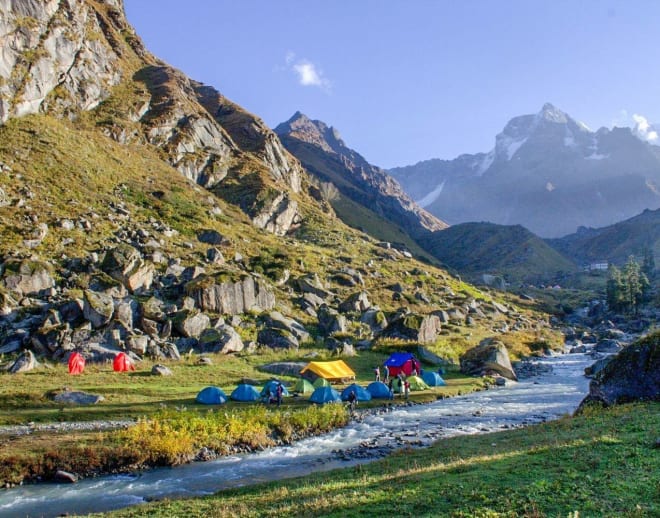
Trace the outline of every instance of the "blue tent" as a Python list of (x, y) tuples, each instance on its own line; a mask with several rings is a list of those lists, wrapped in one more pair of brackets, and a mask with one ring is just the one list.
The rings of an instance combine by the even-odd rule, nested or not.
[(370, 393), (373, 398), (381, 398), (390, 399), (390, 392), (388, 386), (382, 382), (374, 381), (368, 385), (366, 390)]
[[(265, 384), (260, 394), (263, 397), (268, 395), (269, 389), (271, 393), (273, 395), (277, 394), (276, 393), (277, 387), (282, 382), (275, 380), (271, 380)], [(283, 396), (288, 396), (290, 395), (288, 391), (284, 385), (282, 385), (283, 391)]]
[(357, 397), (357, 401), (368, 401), (372, 399), (372, 396), (369, 391), (362, 387), (356, 384), (351, 384), (342, 391), (341, 396), (342, 401), (348, 401), (350, 393), (353, 389), (355, 392)]
[(334, 389), (330, 387), (317, 387), (314, 391), (310, 397), (309, 401), (314, 403), (323, 404), (336, 401), (341, 401), (341, 398), (338, 392)]
[(422, 378), (425, 383), (430, 386), (444, 386), (447, 384), (443, 379), (437, 372), (425, 370), (422, 374)]
[(196, 397), (196, 402), (201, 404), (212, 405), (224, 404), (227, 400), (227, 396), (225, 394), (220, 388), (214, 386), (210, 386), (201, 390)]
[(234, 390), (231, 394), (230, 397), (232, 400), (244, 402), (255, 401), (259, 400), (260, 394), (258, 390), (254, 386), (247, 384), (239, 384)]

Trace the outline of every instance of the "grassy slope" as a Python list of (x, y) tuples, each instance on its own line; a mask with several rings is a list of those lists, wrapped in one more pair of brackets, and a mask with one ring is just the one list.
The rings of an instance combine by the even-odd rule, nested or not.
[(476, 517), (520, 516), (540, 517), (545, 516), (657, 516), (660, 512), (660, 456), (654, 446), (660, 424), (660, 402), (620, 406), (604, 410), (592, 410), (586, 415), (513, 431), (443, 440), (428, 449), (403, 451), (373, 464), (296, 479), (223, 492), (208, 498), (160, 502), (118, 511), (112, 516), (379, 516), (398, 515)]
[(539, 279), (552, 279), (558, 271), (571, 272), (575, 270), (575, 266), (546, 244), (539, 238), (521, 226), (507, 226), (488, 223), (465, 223), (434, 233), (430, 239), (429, 250), (445, 264), (462, 274), (474, 277), (484, 273), (504, 275), (509, 282)]

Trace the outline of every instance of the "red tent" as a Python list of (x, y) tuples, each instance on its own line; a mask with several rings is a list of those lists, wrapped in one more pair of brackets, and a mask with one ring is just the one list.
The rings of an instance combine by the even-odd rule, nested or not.
[(85, 366), (85, 360), (83, 356), (78, 352), (74, 352), (74, 353), (70, 355), (68, 362), (68, 368), (69, 374), (75, 375), (82, 374), (84, 370)]
[(115, 357), (113, 361), (113, 367), (114, 371), (119, 372), (134, 371), (135, 367), (132, 360), (123, 352), (119, 352)]
[(393, 377), (401, 373), (406, 374), (404, 375), (409, 376), (414, 372), (419, 375), (421, 364), (413, 354), (401, 352), (392, 353), (392, 354), (384, 363), (389, 372), (389, 376)]

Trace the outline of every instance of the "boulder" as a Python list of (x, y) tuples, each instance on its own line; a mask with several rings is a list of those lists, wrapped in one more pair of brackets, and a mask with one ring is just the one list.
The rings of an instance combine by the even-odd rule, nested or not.
[(419, 360), (424, 363), (437, 366), (450, 364), (451, 362), (435, 354), (426, 348), (427, 347), (419, 346), (417, 348), (416, 355)]
[(179, 333), (185, 337), (191, 337), (198, 338), (204, 330), (210, 327), (210, 318), (204, 313), (187, 310), (182, 310), (175, 314), (173, 320), (173, 324)]
[(76, 405), (90, 405), (95, 404), (106, 399), (102, 396), (88, 393), (81, 391), (73, 391), (67, 389), (54, 395), (52, 398), (54, 402)]
[(235, 315), (244, 313), (248, 311), (266, 311), (272, 309), (275, 305), (275, 295), (268, 286), (251, 276), (245, 276), (242, 280), (235, 282), (217, 282), (213, 277), (202, 276), (187, 284), (186, 289), (187, 294), (194, 299), (196, 306), (205, 311), (228, 315)]
[(142, 288), (148, 289), (152, 285), (154, 269), (152, 264), (145, 264), (139, 251), (132, 246), (126, 243), (121, 243), (116, 247), (106, 252), (105, 257), (101, 265), (101, 269), (113, 278), (119, 281), (132, 292)]
[(319, 308), (317, 314), (319, 325), (319, 330), (323, 335), (327, 336), (334, 333), (345, 333), (348, 328), (348, 323), (346, 318), (335, 310), (324, 305)]
[(166, 366), (161, 364), (156, 364), (152, 367), (151, 372), (151, 374), (157, 376), (172, 376), (173, 372)]
[(261, 319), (265, 322), (266, 327), (281, 329), (291, 333), (299, 342), (303, 342), (309, 340), (310, 336), (308, 332), (302, 324), (291, 318), (287, 318), (277, 311), (273, 311)]
[(199, 338), (199, 346), (202, 352), (212, 352), (226, 354), (240, 352), (244, 349), (244, 344), (242, 338), (233, 327), (224, 324), (215, 328), (206, 329)]
[(115, 306), (114, 320), (123, 326), (125, 330), (132, 331), (136, 322), (138, 321), (140, 309), (139, 303), (135, 300), (130, 298), (117, 302)]
[(517, 381), (517, 377), (512, 367), (506, 347), (502, 342), (486, 339), (479, 345), (467, 351), (460, 358), (460, 362), (461, 372), (470, 375), (483, 375), (491, 373), (495, 373), (508, 379)]
[(89, 290), (84, 290), (84, 302), (83, 313), (85, 318), (91, 323), (94, 328), (99, 328), (109, 323), (112, 318), (114, 311), (114, 305), (112, 297), (102, 293)]
[(398, 314), (390, 323), (383, 333), (384, 336), (398, 338), (415, 341), (421, 343), (431, 343), (435, 341), (441, 329), (440, 319), (436, 315), (432, 314), (422, 316), (417, 314), (408, 313), (404, 314)]
[(596, 361), (594, 364), (585, 368), (585, 376), (592, 377), (596, 376), (600, 372), (614, 359), (614, 356), (610, 355)]
[(3, 283), (7, 290), (21, 297), (28, 295), (38, 295), (55, 286), (55, 281), (51, 274), (51, 267), (47, 263), (35, 260), (26, 260), (9, 260), (4, 263)]
[(53, 482), (64, 483), (75, 483), (78, 481), (78, 477), (76, 474), (63, 470), (58, 469), (55, 473), (53, 477)]
[(265, 328), (259, 331), (257, 339), (259, 343), (269, 347), (275, 348), (298, 349), (299, 347), (299, 342), (293, 334), (283, 329), (275, 328)]
[(600, 402), (606, 405), (610, 405), (639, 400), (660, 400), (660, 332), (656, 332), (635, 342), (621, 350), (595, 377), (590, 384), (589, 393), (580, 406), (592, 401)]
[(148, 336), (142, 335), (132, 335), (127, 338), (125, 344), (128, 350), (141, 356), (145, 355), (147, 351), (149, 340)]
[(206, 254), (206, 258), (209, 263), (215, 265), (220, 265), (225, 264), (225, 259), (223, 255), (219, 249), (212, 247), (207, 250)]
[(165, 321), (166, 315), (163, 309), (163, 301), (155, 297), (151, 297), (147, 300), (141, 304), (141, 309), (143, 317), (144, 318), (155, 321), (161, 323)]
[(296, 279), (294, 284), (295, 284), (300, 292), (305, 293), (312, 293), (323, 299), (327, 299), (331, 294), (325, 287), (317, 274), (310, 274)]
[(371, 307), (371, 304), (368, 298), (368, 292), (362, 291), (353, 294), (340, 304), (338, 310), (343, 313), (360, 312), (365, 311)]
[(325, 345), (334, 355), (341, 356), (346, 356), (351, 357), (356, 354), (354, 345), (348, 341), (344, 340), (338, 340), (332, 337), (330, 337), (325, 340)]
[(388, 321), (385, 315), (379, 308), (375, 307), (371, 307), (363, 313), (360, 319), (361, 322), (367, 324), (373, 333), (376, 334), (380, 333), (388, 327)]
[(602, 353), (606, 353), (610, 354), (617, 353), (621, 350), (622, 346), (617, 340), (611, 339), (605, 339), (599, 341), (594, 347), (594, 351)]
[(260, 366), (259, 369), (265, 372), (279, 376), (299, 376), (301, 370), (308, 364), (304, 362), (275, 362)]
[(200, 242), (212, 245), (224, 245), (229, 244), (229, 240), (217, 231), (210, 229), (205, 229), (198, 233), (197, 237)]
[(33, 352), (29, 350), (24, 350), (21, 354), (12, 364), (8, 369), (8, 373), (14, 374), (26, 372), (33, 370), (37, 366), (37, 362)]

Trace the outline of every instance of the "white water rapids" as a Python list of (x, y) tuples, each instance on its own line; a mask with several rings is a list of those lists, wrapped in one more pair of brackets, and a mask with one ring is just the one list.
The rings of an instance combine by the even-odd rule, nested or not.
[(394, 448), (429, 444), (439, 438), (496, 431), (550, 420), (573, 412), (588, 390), (588, 380), (583, 376), (584, 368), (594, 360), (583, 354), (570, 354), (539, 360), (552, 366), (553, 372), (503, 387), (442, 400), (429, 404), (406, 406), (388, 412), (369, 414), (362, 420), (320, 436), (306, 439), (289, 446), (272, 448), (262, 452), (225, 457), (209, 462), (200, 462), (173, 468), (156, 469), (131, 475), (106, 476), (94, 479), (83, 480), (76, 484), (48, 484), (28, 485), (0, 492), (0, 516), (13, 517), (38, 516), (55, 516), (66, 513), (78, 514), (106, 511), (166, 497), (200, 496), (211, 494), (221, 489), (252, 484), (268, 480), (277, 480), (369, 461)]

